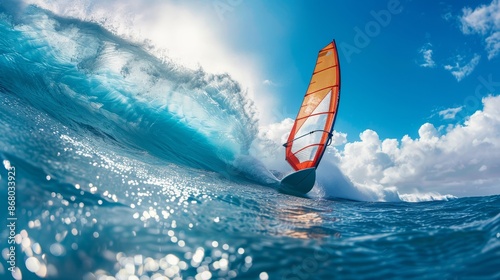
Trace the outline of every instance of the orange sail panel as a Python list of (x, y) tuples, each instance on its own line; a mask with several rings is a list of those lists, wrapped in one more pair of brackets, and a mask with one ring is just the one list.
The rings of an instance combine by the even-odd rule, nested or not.
[(336, 44), (334, 40), (321, 50), (318, 55), (316, 65), (302, 104), (286, 143), (284, 145), (286, 148), (286, 159), (295, 170), (301, 170), (306, 168), (317, 167), (325, 151), (327, 146), (331, 140), (333, 127), (339, 103), (340, 85), (340, 69)]

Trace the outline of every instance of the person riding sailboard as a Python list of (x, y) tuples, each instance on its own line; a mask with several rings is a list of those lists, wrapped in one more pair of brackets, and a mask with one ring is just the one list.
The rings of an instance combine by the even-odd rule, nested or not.
[(315, 184), (316, 174), (316, 169), (319, 165), (328, 145), (331, 145), (333, 128), (337, 114), (339, 104), (340, 92), (340, 68), (337, 48), (334, 40), (319, 51), (316, 64), (314, 69), (310, 83), (306, 92), (301, 106), (289, 135), (287, 142), (284, 144), (287, 161), (295, 171), (282, 179), (280, 183), (280, 190), (289, 193), (305, 194), (311, 190)]

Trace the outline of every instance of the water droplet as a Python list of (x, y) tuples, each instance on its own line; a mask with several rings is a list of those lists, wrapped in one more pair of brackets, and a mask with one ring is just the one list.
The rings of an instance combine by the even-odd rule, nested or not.
[(174, 266), (178, 264), (179, 262), (179, 258), (176, 256), (172, 254), (168, 254), (166, 257), (167, 262), (171, 265)]
[(26, 267), (29, 271), (30, 271), (34, 273), (38, 272), (38, 271), (40, 268), (40, 263), (38, 259), (34, 257), (30, 257), (25, 261)]
[(65, 254), (65, 249), (62, 245), (58, 243), (55, 243), (50, 246), (50, 251), (52, 254), (53, 255), (57, 257), (62, 256)]
[(185, 242), (182, 240), (181, 239), (178, 243), (179, 248), (180, 247), (184, 247), (185, 246)]
[(211, 272), (207, 271), (205, 271), (199, 274), (201, 278), (201, 279), (206, 280), (211, 279), (212, 275)]
[(4, 159), (3, 164), (5, 168), (5, 169), (9, 170), (11, 167), (10, 161), (6, 160), (5, 161)]

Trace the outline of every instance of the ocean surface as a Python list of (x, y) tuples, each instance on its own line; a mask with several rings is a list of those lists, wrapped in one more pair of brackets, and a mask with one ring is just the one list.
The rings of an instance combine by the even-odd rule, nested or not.
[(190, 70), (167, 59), (154, 56), (143, 46), (131, 43), (94, 23), (59, 17), (49, 12), (32, 6), (20, 13), (0, 5), (0, 221), (1, 279), (294, 279), (500, 279), (500, 196), (470, 197), (421, 202), (362, 202), (315, 195), (299, 197), (282, 194), (276, 190), (277, 172), (269, 170), (248, 152), (258, 133), (257, 124), (252, 107), (240, 85), (227, 74), (213, 75), (200, 69)]

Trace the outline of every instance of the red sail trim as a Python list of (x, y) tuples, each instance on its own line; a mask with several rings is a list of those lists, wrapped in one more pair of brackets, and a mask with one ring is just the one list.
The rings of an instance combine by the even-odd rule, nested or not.
[(308, 118), (314, 116), (316, 116), (324, 114), (335, 114), (335, 112), (319, 112), (321, 113), (312, 114), (306, 117), (298, 118), (296, 119), (298, 120)]
[(316, 74), (324, 71), (334, 67), (337, 67), (337, 65), (333, 65), (335, 66), (331, 66), (321, 70), (315, 72), (312, 74)]
[[(312, 94), (316, 93), (322, 90), (324, 90), (332, 87), (329, 86), (321, 89), (319, 89), (313, 92), (308, 93), (304, 96), (308, 96)], [(338, 85), (333, 86), (336, 87), (338, 87)]]

